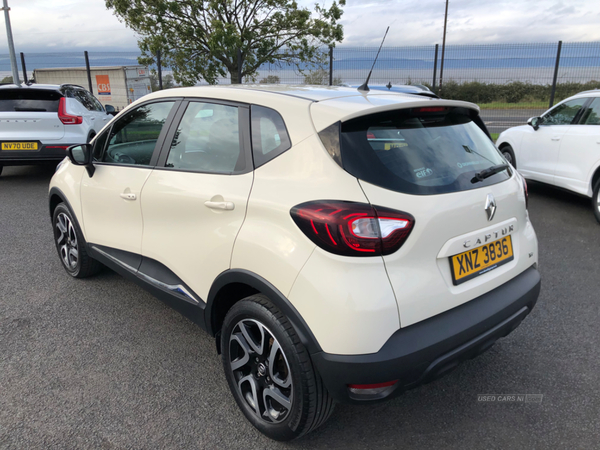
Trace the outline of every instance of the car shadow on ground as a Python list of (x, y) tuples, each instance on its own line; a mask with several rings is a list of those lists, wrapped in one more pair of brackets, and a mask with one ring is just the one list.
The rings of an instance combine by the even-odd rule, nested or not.
[(527, 180), (529, 194), (535, 194), (544, 198), (562, 202), (566, 202), (570, 204), (585, 206), (586, 208), (590, 208), (590, 199), (588, 198), (554, 186), (543, 183)]
[(0, 182), (15, 181), (20, 181), (29, 178), (37, 180), (45, 180), (49, 183), (50, 179), (56, 170), (57, 163), (27, 166), (5, 166), (0, 175)]

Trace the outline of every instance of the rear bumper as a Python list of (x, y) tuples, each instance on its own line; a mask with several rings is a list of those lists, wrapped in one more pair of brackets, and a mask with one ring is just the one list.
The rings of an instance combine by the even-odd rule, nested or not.
[(43, 144), (40, 143), (40, 149), (36, 151), (24, 151), (0, 150), (0, 165), (8, 166), (17, 165), (24, 165), (46, 163), (55, 163), (60, 161), (67, 156), (66, 148), (74, 144), (55, 143)]
[[(476, 356), (491, 347), (496, 340), (512, 332), (531, 311), (537, 300), (541, 284), (539, 272), (531, 267), (505, 284), (463, 305), (395, 332), (377, 353), (361, 355), (337, 355), (318, 352), (311, 355), (313, 361), (331, 395), (341, 403), (359, 403), (388, 399), (402, 392), (433, 380), (452, 370), (462, 361)], [(399, 381), (383, 392), (372, 396), (359, 396), (348, 391), (348, 384), (373, 384), (394, 381)]]

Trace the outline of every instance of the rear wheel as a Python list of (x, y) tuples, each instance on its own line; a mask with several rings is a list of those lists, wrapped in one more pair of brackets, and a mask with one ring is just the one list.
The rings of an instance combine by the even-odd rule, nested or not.
[(595, 216), (599, 223), (600, 223), (600, 180), (598, 180), (593, 190), (592, 201), (592, 205)]
[(315, 429), (327, 420), (333, 411), (334, 404), (312, 364), (307, 351), (287, 319), (265, 296), (259, 294), (247, 298), (235, 304), (228, 313), (223, 324), (221, 336), (222, 359), (226, 377), (234, 398), (247, 419), (262, 433), (275, 440), (286, 441), (299, 437)]
[(56, 208), (53, 215), (53, 225), (56, 248), (60, 259), (66, 271), (72, 276), (76, 278), (84, 278), (98, 273), (101, 269), (102, 265), (87, 254), (86, 245), (81, 231), (77, 223), (73, 218), (69, 210), (64, 203), (60, 203)]
[(505, 159), (516, 169), (516, 160), (513, 149), (510, 145), (507, 145), (503, 147), (502, 146), (501, 151)]

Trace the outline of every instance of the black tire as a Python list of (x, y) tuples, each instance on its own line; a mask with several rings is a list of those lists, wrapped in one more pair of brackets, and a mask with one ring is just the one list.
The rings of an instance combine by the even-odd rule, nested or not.
[(515, 169), (517, 168), (516, 164), (516, 160), (515, 156), (514, 151), (510, 145), (504, 145), (500, 150), (504, 157)]
[(64, 203), (60, 203), (54, 211), (52, 220), (53, 228), (54, 240), (59, 257), (67, 273), (76, 278), (83, 278), (91, 276), (97, 273), (101, 270), (102, 264), (90, 257), (87, 252), (86, 244), (78, 224), (74, 219), (71, 213)]
[(593, 190), (592, 201), (592, 205), (595, 217), (600, 224), (600, 178), (596, 183)]
[(3, 166), (4, 165), (0, 165), (0, 176), (2, 174)]
[[(225, 373), (231, 391), (238, 405), (250, 423), (269, 438), (280, 441), (288, 441), (299, 437), (315, 429), (326, 421), (333, 412), (334, 403), (312, 363), (309, 355), (286, 316), (261, 293), (246, 298), (235, 304), (226, 315), (221, 334), (222, 359)], [(279, 393), (281, 401), (271, 396), (271, 392)], [(240, 327), (245, 327), (245, 335)], [(252, 399), (252, 391), (257, 392)]]
[(92, 132), (88, 135), (88, 137), (86, 142), (89, 144), (91, 141), (96, 135), (96, 133)]

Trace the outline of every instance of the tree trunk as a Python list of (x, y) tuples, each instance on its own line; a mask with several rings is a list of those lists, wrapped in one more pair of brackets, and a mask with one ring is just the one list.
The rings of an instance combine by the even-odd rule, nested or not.
[(231, 84), (241, 84), (241, 80), (238, 80), (238, 71), (237, 66), (235, 66), (230, 69), (230, 78)]

